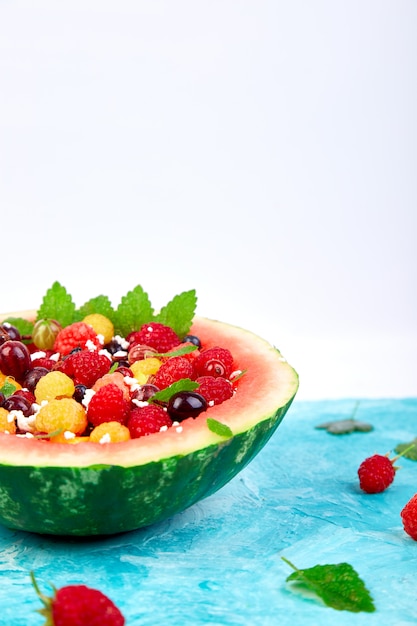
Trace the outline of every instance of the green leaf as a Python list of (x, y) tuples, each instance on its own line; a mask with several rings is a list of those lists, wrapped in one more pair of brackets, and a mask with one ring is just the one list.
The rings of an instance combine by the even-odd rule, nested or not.
[[(8, 323), (16, 327), (20, 333), (22, 337), (31, 335), (33, 330), (34, 323), (19, 317), (10, 317), (1, 322), (4, 324)], [(31, 341), (23, 339), (24, 343)]]
[(225, 425), (219, 421), (209, 417), (206, 421), (208, 426), (209, 430), (220, 436), (225, 437), (232, 437), (233, 433), (229, 426)]
[(17, 384), (13, 384), (13, 383), (10, 379), (6, 379), (0, 389), (0, 393), (1, 391), (7, 399), (10, 396), (15, 392), (17, 388)]
[(79, 312), (81, 319), (82, 319), (88, 315), (97, 313), (102, 315), (113, 321), (114, 317), (114, 310), (108, 296), (102, 295), (89, 299), (85, 304), (80, 307)]
[(65, 288), (57, 280), (46, 293), (41, 304), (40, 308), (37, 313), (37, 319), (54, 319), (60, 323), (63, 327), (67, 326), (72, 323), (77, 319), (76, 314), (76, 308), (72, 298)]
[(198, 349), (197, 346), (193, 345), (184, 345), (175, 350), (169, 351), (165, 353), (156, 353), (151, 356), (158, 357), (170, 358), (176, 356), (182, 356), (186, 354), (188, 354)]
[(407, 443), (402, 443), (397, 445), (395, 449), (396, 453), (410, 460), (417, 461), (417, 437), (411, 441)]
[(153, 310), (147, 293), (145, 293), (142, 287), (138, 285), (133, 290), (128, 292), (122, 299), (115, 312), (113, 321), (115, 328), (115, 334), (126, 337), (131, 332), (139, 329), (144, 324), (153, 320)]
[(319, 424), (314, 427), (317, 429), (324, 429), (329, 433), (335, 435), (349, 434), (353, 432), (369, 432), (373, 430), (373, 426), (371, 424), (353, 419), (348, 418), (346, 419), (335, 420)]
[(337, 610), (345, 610), (353, 612), (375, 612), (375, 607), (372, 598), (364, 583), (352, 566), (348, 563), (344, 563), (325, 565), (318, 565), (302, 570), (297, 568), (285, 558), (280, 557), (295, 571), (287, 577), (286, 581), (295, 584), (293, 588), (301, 592), (312, 592), (328, 606)]
[(199, 387), (198, 383), (188, 378), (184, 378), (157, 392), (150, 398), (149, 402), (165, 403), (169, 402), (170, 398), (176, 393), (184, 391), (193, 391)]
[(195, 312), (197, 302), (196, 291), (194, 290), (189, 290), (177, 295), (166, 305), (162, 309), (155, 317), (155, 321), (171, 327), (181, 339), (189, 332)]

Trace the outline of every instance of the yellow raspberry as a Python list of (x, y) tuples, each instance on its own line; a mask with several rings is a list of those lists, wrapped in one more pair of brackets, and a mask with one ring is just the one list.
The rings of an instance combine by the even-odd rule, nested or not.
[(83, 322), (91, 326), (98, 335), (102, 335), (104, 338), (104, 344), (109, 343), (112, 339), (114, 335), (114, 326), (110, 319), (103, 315), (98, 313), (94, 313), (86, 316), (83, 320)]
[(34, 393), (37, 403), (41, 403), (44, 400), (50, 401), (51, 400), (61, 396), (70, 397), (74, 394), (75, 388), (73, 380), (68, 376), (62, 372), (58, 371), (51, 371), (40, 379), (36, 385)]
[(162, 363), (158, 358), (154, 357), (150, 357), (145, 359), (135, 362), (130, 365), (130, 368), (133, 373), (134, 377), (138, 382), (140, 384), (145, 384), (150, 376), (156, 373), (159, 369)]
[(75, 400), (71, 398), (63, 398), (59, 399), (52, 399), (46, 405), (42, 406), (35, 418), (35, 428), (37, 432), (44, 433), (53, 433), (60, 430), (59, 434), (52, 436), (50, 440), (56, 442), (66, 441), (65, 432), (68, 431), (77, 435), (81, 435), (87, 427), (88, 422), (84, 407)]
[(128, 428), (118, 422), (112, 421), (108, 422), (104, 422), (93, 429), (90, 434), (90, 441), (97, 443), (114, 443), (126, 441), (130, 439), (130, 432)]
[(10, 416), (10, 412), (0, 406), (0, 432), (12, 434), (16, 434), (16, 426), (14, 418)]

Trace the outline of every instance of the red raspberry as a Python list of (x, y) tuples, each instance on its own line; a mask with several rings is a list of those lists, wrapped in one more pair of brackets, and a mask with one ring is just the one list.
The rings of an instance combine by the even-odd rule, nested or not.
[(32, 368), (35, 367), (42, 367), (48, 369), (50, 372), (56, 366), (57, 362), (56, 360), (48, 358), (47, 356), (43, 357), (40, 357), (32, 360)]
[(82, 585), (69, 585), (54, 591), (53, 597), (49, 598), (41, 593), (32, 573), (32, 581), (36, 591), (44, 606), (40, 611), (46, 618), (46, 623), (55, 626), (104, 626), (124, 626), (125, 619), (121, 612), (111, 599), (99, 590)]
[(169, 428), (172, 424), (172, 420), (164, 409), (159, 406), (150, 404), (145, 406), (136, 408), (132, 410), (127, 424), (132, 438), (137, 438), (154, 433), (159, 432), (162, 426), (166, 426)]
[(168, 326), (155, 322), (151, 322), (142, 326), (139, 331), (134, 332), (127, 336), (131, 348), (132, 347), (140, 343), (155, 349), (160, 353), (164, 353), (169, 351), (180, 343), (180, 339), (173, 329)]
[(228, 349), (216, 346), (202, 351), (196, 358), (194, 361), (194, 367), (197, 376), (209, 376), (229, 378), (229, 377), (233, 370), (234, 360), (232, 354)]
[(112, 364), (108, 357), (103, 354), (84, 350), (68, 355), (65, 359), (57, 364), (55, 368), (64, 373), (73, 379), (76, 385), (81, 384), (91, 388), (97, 380), (108, 373)]
[(358, 473), (360, 484), (360, 488), (367, 493), (379, 493), (387, 489), (394, 479), (396, 470), (393, 464), (396, 459), (391, 460), (386, 456), (376, 454), (364, 460), (359, 467)]
[(196, 378), (196, 382), (200, 384), (197, 392), (203, 396), (207, 402), (209, 406), (219, 404), (229, 399), (233, 396), (233, 388), (231, 383), (227, 379), (219, 377), (216, 378), (212, 376), (204, 376)]
[(408, 502), (404, 507), (401, 512), (401, 516), (405, 532), (412, 538), (417, 541), (417, 494), (415, 494)]
[(116, 421), (123, 424), (127, 423), (130, 413), (130, 409), (128, 401), (124, 399), (123, 391), (120, 387), (113, 383), (109, 383), (101, 388), (94, 394), (89, 403), (87, 409), (87, 417), (93, 426), (97, 426), (104, 422)]
[(178, 356), (176, 357), (172, 357), (163, 363), (155, 374), (153, 383), (160, 389), (163, 389), (175, 382), (183, 378), (194, 378), (194, 369), (192, 363), (185, 357)]
[(85, 348), (88, 341), (91, 341), (97, 348), (101, 347), (101, 344), (97, 334), (91, 326), (83, 322), (76, 322), (62, 329), (58, 334), (55, 340), (54, 346), (54, 350), (64, 356), (69, 354), (74, 348)]

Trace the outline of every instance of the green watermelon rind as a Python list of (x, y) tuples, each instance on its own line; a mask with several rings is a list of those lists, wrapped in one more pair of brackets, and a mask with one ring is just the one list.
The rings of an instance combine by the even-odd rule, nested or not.
[(44, 467), (0, 465), (0, 523), (12, 529), (21, 529), (42, 534), (83, 536), (114, 534), (144, 527), (164, 520), (184, 510), (203, 498), (213, 494), (228, 482), (249, 463), (270, 438), (280, 424), (292, 401), (278, 410), (274, 416), (259, 422), (256, 426), (217, 445), (212, 445), (183, 456), (177, 456), (140, 466), (126, 467), (114, 465), (97, 465), (89, 467)]

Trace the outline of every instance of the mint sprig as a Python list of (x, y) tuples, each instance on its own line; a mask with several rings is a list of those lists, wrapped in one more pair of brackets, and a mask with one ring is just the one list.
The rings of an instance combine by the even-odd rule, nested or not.
[(134, 289), (130, 291), (122, 298), (120, 303), (115, 312), (114, 321), (115, 333), (119, 335), (125, 336), (134, 330), (138, 329), (144, 324), (153, 320), (154, 312), (148, 295), (139, 284)]
[(233, 436), (233, 433), (229, 426), (213, 418), (208, 417), (206, 421), (209, 430), (218, 435), (222, 437), (229, 438)]
[(177, 295), (166, 305), (165, 305), (155, 317), (155, 321), (171, 327), (179, 337), (183, 337), (189, 332), (196, 307), (197, 299), (195, 290), (188, 290)]
[(80, 307), (79, 312), (81, 319), (91, 314), (100, 314), (104, 316), (113, 321), (115, 314), (113, 307), (108, 296), (103, 295), (99, 295), (89, 300), (83, 305)]
[(67, 291), (57, 280), (46, 293), (44, 297), (41, 305), (37, 313), (37, 319), (54, 319), (59, 322), (62, 326), (67, 326), (77, 320), (76, 310), (76, 306), (71, 296)]
[[(56, 281), (47, 291), (37, 312), (36, 319), (55, 319), (64, 327), (81, 320), (89, 314), (99, 313), (107, 317), (113, 322), (116, 335), (126, 336), (131, 332), (139, 329), (144, 324), (152, 322), (158, 322), (171, 327), (181, 339), (189, 332), (195, 313), (197, 299), (195, 290), (186, 291), (174, 296), (156, 315), (148, 295), (139, 284), (122, 297), (117, 307), (113, 308), (111, 301), (106, 295), (99, 295), (90, 299), (78, 309), (71, 296), (63, 285)], [(26, 324), (24, 335), (30, 335), (34, 325), (17, 317), (20, 325)]]
[(16, 391), (18, 387), (17, 383), (13, 384), (12, 380), (10, 380), (6, 379), (3, 384), (0, 388), (0, 392), (7, 398), (10, 396)]
[(286, 581), (296, 585), (291, 588), (302, 593), (312, 592), (329, 607), (338, 610), (345, 610), (353, 612), (375, 612), (375, 607), (372, 598), (364, 583), (352, 566), (348, 563), (318, 565), (305, 569), (299, 569), (284, 557), (280, 557), (295, 571), (287, 577)]
[(407, 443), (402, 443), (398, 444), (395, 448), (395, 452), (400, 455), (413, 461), (417, 461), (417, 437), (411, 441)]
[(194, 391), (199, 387), (199, 383), (195, 382), (188, 378), (184, 378), (173, 383), (164, 389), (157, 392), (150, 398), (149, 402), (154, 402), (163, 404), (168, 403), (170, 399), (174, 394), (185, 391)]
[(182, 356), (190, 353), (198, 349), (197, 346), (193, 345), (185, 345), (176, 349), (163, 353), (156, 353), (151, 356), (153, 356), (159, 358), (159, 357), (166, 358), (170, 358), (176, 356)]

